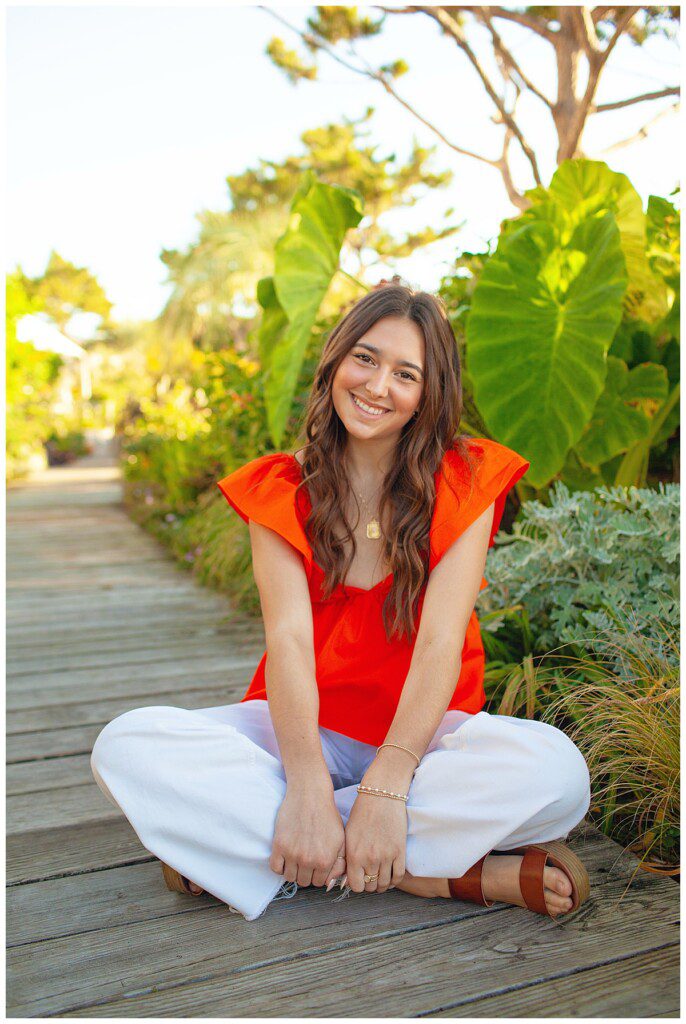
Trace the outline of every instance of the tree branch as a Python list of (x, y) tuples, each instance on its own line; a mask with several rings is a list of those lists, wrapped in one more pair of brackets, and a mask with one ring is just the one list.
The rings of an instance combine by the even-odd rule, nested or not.
[(462, 147), (448, 139), (442, 131), (421, 114), (407, 101), (402, 98), (383, 74), (368, 67), (364, 68), (358, 67), (342, 58), (337, 54), (325, 43), (308, 32), (304, 32), (292, 25), (272, 9), (262, 6), (261, 8), (290, 30), (298, 35), (305, 42), (312, 47), (325, 53), (335, 61), (347, 69), (355, 73), (379, 82), (388, 93), (403, 107), (454, 151), (462, 155), (475, 159), (495, 168), (500, 169), (500, 159), (492, 159)]
[[(512, 11), (501, 7), (494, 7), (490, 9), (491, 16), (501, 18), (518, 24), (530, 29), (553, 44), (557, 36), (557, 32), (549, 28), (548, 25), (541, 21), (536, 17), (529, 14)], [(462, 7), (454, 8), (449, 7), (445, 10), (462, 10), (471, 11), (469, 7), (460, 8)]]
[(657, 114), (640, 129), (631, 136), (599, 151), (599, 155), (607, 154), (630, 145), (635, 142), (644, 138), (648, 135), (649, 131), (660, 119), (677, 110), (680, 104), (678, 102), (664, 109)]
[[(605, 49), (592, 49), (586, 52), (588, 63), (588, 78), (583, 97), (574, 100), (574, 109), (572, 117), (567, 121), (566, 144), (562, 155), (572, 157), (580, 143), (581, 137), (591, 109), (602, 71), (612, 51), (621, 35), (640, 8), (624, 8), (616, 20), (616, 29)], [(579, 23), (575, 18), (575, 8), (564, 7), (559, 10), (561, 24), (566, 20), (571, 31), (576, 32)]]
[(607, 6), (599, 6), (594, 8), (593, 7), (591, 18), (595, 26), (600, 21), (604, 19), (608, 12), (615, 10), (615, 8)]
[(668, 87), (662, 90), (645, 93), (628, 99), (592, 106), (589, 113), (598, 113), (617, 109), (642, 102), (662, 98), (671, 95), (679, 95), (680, 91), (680, 87)]
[(595, 30), (595, 26), (590, 9), (587, 7), (581, 6), (571, 8), (573, 16), (573, 23), (577, 38), (589, 59), (592, 59), (593, 54), (602, 53), (602, 49)]
[(616, 19), (616, 28), (614, 33), (604, 50), (599, 50), (596, 56), (597, 74), (601, 70), (618, 41), (618, 40), (636, 14), (640, 11), (640, 7), (628, 7), (623, 9), (622, 13)]
[(548, 99), (524, 73), (512, 53), (505, 45), (499, 34), (493, 25), (490, 13), (491, 7), (475, 7), (473, 10), (478, 18), (486, 25), (492, 36), (494, 51), (499, 54), (511, 73), (517, 74), (523, 85), (551, 109), (552, 101)]
[(446, 33), (453, 38), (455, 42), (465, 54), (480, 78), (487, 93), (498, 110), (504, 123), (509, 126), (519, 143), (531, 166), (535, 182), (540, 186), (541, 180), (535, 154), (524, 138), (519, 126), (506, 108), (503, 100), (497, 93), (489, 78), (468, 43), (459, 25), (448, 12), (451, 8), (433, 7), (421, 7), (417, 9), (437, 22)]

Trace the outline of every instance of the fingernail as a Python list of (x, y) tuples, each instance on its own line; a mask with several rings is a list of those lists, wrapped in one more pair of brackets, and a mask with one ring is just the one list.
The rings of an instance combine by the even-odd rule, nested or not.
[(328, 883), (326, 887), (326, 891), (328, 892), (332, 889), (336, 882), (336, 878), (332, 878)]
[(344, 875), (340, 882), (340, 889), (342, 890), (344, 887), (347, 881), (347, 875), (348, 874)]

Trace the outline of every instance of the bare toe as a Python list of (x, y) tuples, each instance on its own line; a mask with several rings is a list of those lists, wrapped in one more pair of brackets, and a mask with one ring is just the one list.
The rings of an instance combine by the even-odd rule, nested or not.
[(552, 892), (546, 888), (544, 891), (544, 896), (548, 910), (554, 916), (568, 912), (571, 908), (572, 904), (572, 900), (568, 897), (564, 897)]
[(546, 867), (544, 870), (544, 885), (546, 889), (565, 897), (571, 896), (572, 892), (572, 886), (569, 878), (566, 873), (560, 869), (553, 867)]

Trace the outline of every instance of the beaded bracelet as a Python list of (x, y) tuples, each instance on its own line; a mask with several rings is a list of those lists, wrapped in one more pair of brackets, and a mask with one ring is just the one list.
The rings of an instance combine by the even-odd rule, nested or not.
[(407, 801), (407, 795), (397, 794), (387, 790), (376, 787), (370, 787), (360, 784), (356, 787), (359, 793), (366, 793), (377, 796), (384, 796), (405, 801)]

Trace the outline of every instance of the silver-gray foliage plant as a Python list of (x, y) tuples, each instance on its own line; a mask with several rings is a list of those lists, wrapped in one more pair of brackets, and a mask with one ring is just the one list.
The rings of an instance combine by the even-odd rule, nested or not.
[[(495, 547), (489, 552), (485, 574), (490, 584), (479, 597), (476, 614), (494, 613), (492, 618), (482, 622), (482, 628), (496, 634), (506, 620), (497, 611), (519, 603), (525, 607), (537, 652), (550, 651), (570, 641), (591, 650), (599, 633), (623, 637), (625, 646), (630, 643), (631, 623), (654, 644), (655, 653), (672, 661), (673, 652), (665, 648), (665, 633), (679, 629), (679, 526), (680, 484), (658, 484), (658, 490), (632, 487), (599, 487), (592, 491), (571, 491), (558, 480), (550, 490), (550, 507), (534, 500), (524, 503), (512, 534), (498, 532)], [(619, 634), (614, 631), (619, 619), (626, 624)]]

